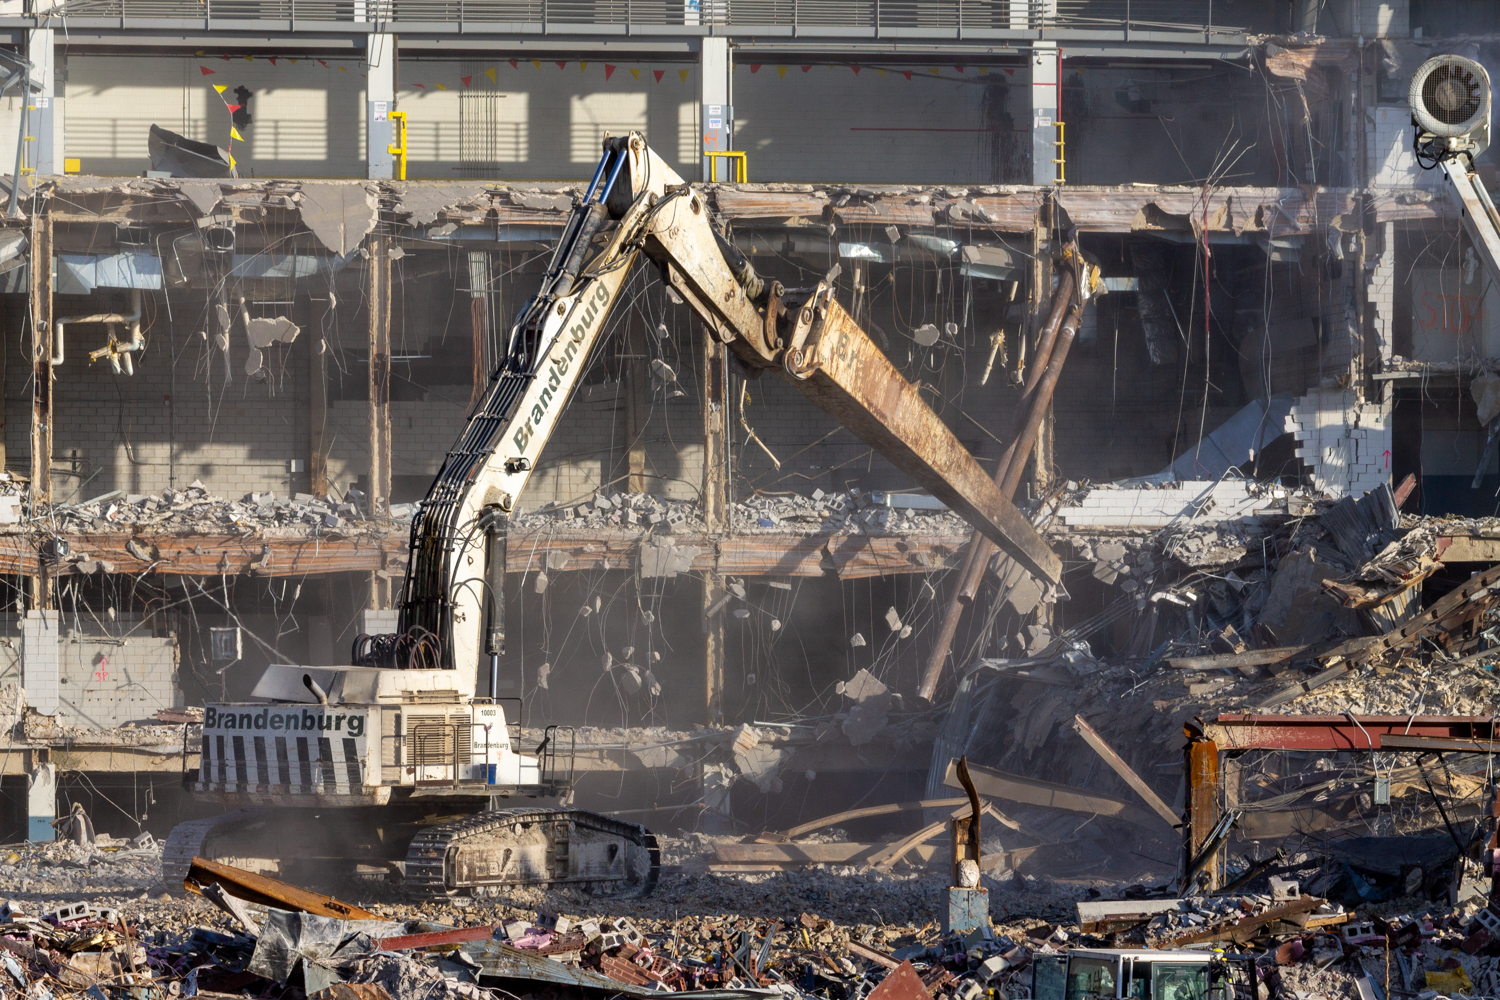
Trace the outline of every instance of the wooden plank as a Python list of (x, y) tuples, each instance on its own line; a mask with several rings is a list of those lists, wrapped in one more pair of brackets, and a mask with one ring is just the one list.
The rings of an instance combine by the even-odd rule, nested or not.
[(832, 814), (791, 828), (779, 836), (789, 840), (813, 831), (857, 819), (929, 808), (952, 808), (969, 802), (966, 796), (957, 798), (931, 799), (864, 807)]
[(714, 849), (717, 860), (724, 863), (789, 864), (849, 864), (863, 862), (871, 855), (890, 846), (885, 844), (843, 842), (822, 844), (721, 844)]
[(1292, 659), (1298, 654), (1311, 649), (1306, 646), (1291, 646), (1233, 653), (1167, 658), (1166, 663), (1170, 668), (1188, 670), (1200, 670), (1264, 665), (1277, 663)]
[(1081, 715), (1074, 715), (1074, 729), (1134, 791), (1170, 826), (1177, 826), (1181, 819), (1108, 744), (1087, 722)]
[[(1128, 802), (1105, 795), (1037, 779), (1012, 774), (970, 763), (969, 769), (977, 790), (981, 796), (1087, 815), (1118, 819), (1155, 830), (1160, 828), (1161, 821), (1154, 813)], [(960, 787), (950, 760), (944, 781), (946, 787)]]

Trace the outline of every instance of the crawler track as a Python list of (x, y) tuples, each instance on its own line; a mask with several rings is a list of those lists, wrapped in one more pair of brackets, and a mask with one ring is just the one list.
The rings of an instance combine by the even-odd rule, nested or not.
[[(491, 811), (424, 829), (414, 837), (407, 854), (404, 883), (409, 893), (420, 898), (439, 898), (456, 894), (497, 895), (514, 886), (570, 884), (600, 895), (645, 896), (653, 890), (660, 874), (660, 852), (655, 836), (641, 826), (583, 810), (561, 809), (515, 809)], [(522, 865), (520, 855), (529, 850), (532, 860), (544, 856), (540, 864)], [(589, 840), (586, 848), (577, 842), (580, 832)], [(530, 845), (520, 843), (522, 833), (529, 834)], [(465, 864), (458, 863), (459, 850), (465, 850)], [(471, 843), (480, 837), (486, 840), (481, 848)], [(475, 868), (484, 868), (484, 875), (471, 875)], [(474, 865), (476, 851), (480, 860), (491, 863)]]

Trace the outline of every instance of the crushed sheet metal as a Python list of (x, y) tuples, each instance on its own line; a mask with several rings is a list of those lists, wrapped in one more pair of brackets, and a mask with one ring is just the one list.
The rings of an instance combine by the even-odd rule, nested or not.
[(483, 941), (465, 944), (460, 949), (480, 966), (480, 976), (539, 981), (591, 989), (647, 1000), (657, 1000), (665, 996), (690, 996), (695, 1000), (750, 1000), (781, 997), (777, 991), (762, 989), (721, 989), (676, 993), (632, 986), (590, 970), (567, 965), (491, 938)]
[(908, 959), (890, 972), (869, 994), (868, 1000), (931, 1000), (931, 995)]

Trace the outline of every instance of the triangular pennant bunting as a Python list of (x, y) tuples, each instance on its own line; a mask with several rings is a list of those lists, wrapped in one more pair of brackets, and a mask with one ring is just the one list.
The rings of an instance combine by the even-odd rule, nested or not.
[(246, 141), (236, 128), (232, 124), (231, 129), (231, 138), (237, 141)]
[(605, 78), (607, 82), (618, 67), (611, 64), (605, 64)]
[(461, 77), (461, 81), (465, 88), (469, 88), (473, 79), (472, 75), (468, 76)]
[(813, 68), (812, 65), (802, 65), (800, 68), (803, 73), (808, 73)]
[(908, 70), (904, 70), (906, 71), (901, 71), (903, 76), (909, 81), (912, 79), (912, 71)]
[(762, 64), (751, 64), (750, 67), (752, 74), (758, 73), (761, 68), (762, 68)]
[(227, 90), (227, 85), (213, 85), (214, 89), (221, 95)]
[(217, 72), (205, 66), (200, 65), (199, 69), (202, 75), (213, 75)]
[(586, 72), (589, 62), (580, 62), (579, 66), (581, 72)]
[(663, 70), (652, 70), (656, 83), (660, 83), (664, 75), (665, 71)]
[(689, 76), (690, 70), (686, 69), (679, 69), (678, 74), (682, 83), (686, 84)]
[(862, 67), (856, 65), (851, 67), (853, 73), (857, 76), (860, 72)]
[(787, 71), (787, 66), (778, 65), (776, 68), (777, 72), (779, 78), (784, 78)]
[(242, 108), (242, 104), (226, 104), (227, 110), (232, 114), (236, 112)]
[(485, 75), (493, 82), (491, 83), (497, 82), (497, 70), (492, 67), (484, 71)]

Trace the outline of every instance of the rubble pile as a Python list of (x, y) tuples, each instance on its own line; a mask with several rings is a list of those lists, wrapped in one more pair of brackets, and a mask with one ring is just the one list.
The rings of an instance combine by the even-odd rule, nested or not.
[[(149, 529), (166, 533), (243, 534), (317, 534), (327, 537), (346, 537), (392, 529), (393, 523), (409, 519), (416, 504), (393, 505), (385, 516), (371, 517), (365, 494), (353, 488), (341, 499), (299, 493), (281, 499), (272, 491), (248, 493), (238, 500), (215, 496), (197, 480), (191, 485), (183, 490), (164, 489), (158, 493), (136, 494), (115, 490), (86, 500), (53, 503), (35, 516), (46, 518), (53, 533), (111, 532), (128, 533)], [(5, 472), (0, 477), (0, 524), (18, 524), (23, 522), (22, 506), (29, 496), (25, 481)]]
[[(640, 900), (593, 900), (570, 889), (520, 891), (506, 903), (453, 899), (449, 905), (373, 901), (347, 918), (239, 899), (232, 885), (191, 883), (198, 896), (169, 896), (159, 881), (159, 848), (102, 837), (93, 844), (36, 844), (8, 852), (0, 869), (9, 899), (0, 908), (0, 992), (44, 1000), (74, 997), (101, 1000), (226, 995), (334, 1000), (476, 1000), (496, 996), (626, 996), (716, 990), (715, 998), (777, 996), (815, 1000), (926, 995), (933, 1000), (978, 1000), (980, 996), (1031, 997), (1040, 963), (1064, 963), (1075, 948), (1211, 949), (1240, 975), (1254, 969), (1248, 988), (1237, 978), (1234, 997), (1280, 1000), (1381, 996), (1493, 996), (1500, 983), (1500, 914), (1489, 908), (1477, 866), (1437, 839), (1419, 847), (1431, 870), (1388, 865), (1370, 845), (1276, 856), (1243, 873), (1242, 889), (1210, 896), (1174, 897), (1171, 883), (1060, 883), (1023, 876), (989, 880), (991, 919), (966, 934), (941, 932), (942, 879), (921, 878), (922, 891), (899, 902), (874, 890), (883, 879), (832, 868), (817, 877), (846, 884), (855, 898), (831, 911), (808, 903), (808, 874), (765, 878), (667, 874), (658, 895)], [(693, 886), (706, 878), (721, 882), (719, 895), (706, 896)], [(673, 848), (682, 859), (694, 845), (680, 842)], [(390, 897), (372, 884), (367, 895)]]
[[(871, 534), (926, 533), (968, 535), (969, 529), (964, 520), (930, 497), (857, 490), (829, 494), (818, 488), (810, 494), (754, 494), (729, 506), (730, 527), (735, 533), (824, 534)], [(588, 500), (564, 504), (548, 504), (512, 519), (515, 531), (623, 531), (669, 533), (694, 533), (706, 530), (699, 502), (638, 493), (601, 491)]]

